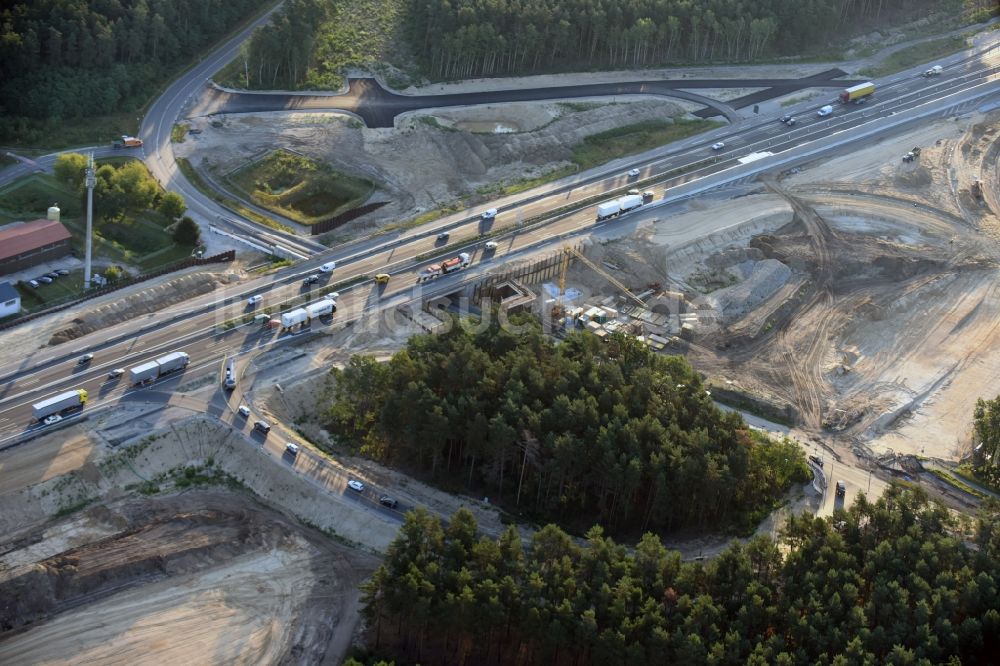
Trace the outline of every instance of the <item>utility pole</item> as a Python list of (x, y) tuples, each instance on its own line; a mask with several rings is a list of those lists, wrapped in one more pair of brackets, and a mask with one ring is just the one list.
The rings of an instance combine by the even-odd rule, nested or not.
[(93, 153), (88, 154), (88, 162), (86, 172), (85, 182), (87, 189), (87, 215), (85, 249), (85, 259), (84, 290), (89, 290), (91, 283), (92, 234), (93, 202), (93, 190), (96, 184)]

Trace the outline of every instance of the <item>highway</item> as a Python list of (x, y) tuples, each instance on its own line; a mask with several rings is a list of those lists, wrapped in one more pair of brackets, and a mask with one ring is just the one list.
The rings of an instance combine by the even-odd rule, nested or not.
[[(453, 216), (389, 239), (371, 239), (335, 250), (323, 259), (311, 259), (293, 268), (230, 287), (140, 319), (128, 322), (0, 367), (0, 446), (36, 426), (31, 423), (30, 403), (70, 387), (92, 390), (95, 404), (115, 400), (127, 392), (124, 382), (104, 382), (108, 369), (132, 366), (166, 351), (185, 350), (193, 356), (189, 374), (216, 364), (225, 353), (249, 351), (285, 340), (289, 335), (269, 335), (252, 326), (219, 333), (221, 323), (244, 314), (244, 298), (251, 293), (265, 294), (265, 308), (301, 294), (300, 279), (332, 255), (339, 265), (330, 277), (330, 285), (381, 272), (394, 274), (383, 294), (369, 280), (342, 292), (336, 321), (352, 319), (421, 298), (430, 289), (440, 293), (453, 283), (486, 273), (504, 261), (522, 257), (530, 251), (554, 251), (563, 236), (594, 230), (593, 203), (579, 206), (580, 202), (614, 196), (630, 187), (653, 188), (658, 200), (662, 200), (665, 182), (669, 200), (684, 182), (706, 178), (739, 165), (739, 158), (754, 150), (786, 151), (863, 125), (873, 120), (897, 115), (902, 123), (908, 110), (991, 81), (999, 69), (966, 61), (952, 67), (939, 79), (907, 77), (879, 88), (878, 98), (865, 106), (837, 105), (832, 116), (818, 119), (813, 112), (799, 116), (800, 124), (791, 129), (773, 119), (721, 134), (727, 148), (713, 152), (702, 139), (666, 149), (664, 155), (639, 163), (640, 178), (631, 180), (618, 168), (610, 167), (574, 182), (552, 184), (541, 191), (499, 202), (500, 214), (491, 224), (481, 222), (477, 216)], [(433, 260), (415, 261), (415, 257), (442, 251), (436, 238), (441, 229), (450, 231), (448, 256), (462, 250), (461, 241), (469, 241), (474, 265), (470, 270), (423, 287), (416, 286), (418, 270)], [(483, 257), (478, 239), (483, 232), (500, 234), (493, 238), (501, 245), (495, 253)], [(544, 216), (548, 211), (565, 206), (571, 210), (552, 219), (523, 229), (519, 223)], [(77, 368), (74, 360), (87, 351), (97, 354), (91, 368)], [(678, 177), (663, 177), (685, 167), (690, 171)], [(327, 291), (321, 286), (314, 291), (318, 297)]]

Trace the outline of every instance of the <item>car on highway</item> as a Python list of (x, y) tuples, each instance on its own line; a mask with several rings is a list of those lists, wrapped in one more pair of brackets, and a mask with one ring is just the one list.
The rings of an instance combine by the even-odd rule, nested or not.
[(711, 146), (712, 150), (716, 151), (721, 150), (725, 148), (725, 143), (723, 142), (716, 142)]
[(262, 295), (253, 295), (247, 299), (247, 305), (252, 308), (256, 307), (260, 303), (264, 300)]
[(796, 124), (796, 120), (794, 117), (790, 118), (789, 119), (785, 124), (790, 127), (794, 126)]
[(319, 282), (320, 278), (318, 274), (312, 274), (303, 279), (303, 286), (308, 286)]
[(449, 232), (445, 231), (438, 234), (437, 239), (438, 242), (443, 242), (448, 240), (450, 236)]
[(247, 418), (250, 416), (250, 410), (248, 406), (244, 405), (240, 405), (237, 411), (242, 417)]
[(339, 292), (329, 292), (331, 293), (327, 293), (324, 297), (326, 299), (333, 300), (337, 300), (340, 296)]
[(482, 213), (480, 217), (483, 221), (489, 220), (493, 220), (496, 216), (498, 211), (494, 208), (490, 208)]
[(627, 172), (628, 177), (632, 178), (637, 177), (640, 175), (640, 170), (636, 168), (633, 168)]
[(627, 191), (627, 194), (632, 196), (640, 194), (640, 190), (636, 188), (632, 188)]
[(374, 279), (377, 284), (384, 285), (388, 283), (391, 277), (389, 274), (384, 273), (380, 273), (375, 275)]
[(336, 262), (334, 261), (324, 263), (320, 267), (320, 271), (326, 273), (332, 272), (336, 266)]
[(790, 115), (784, 115), (778, 120), (783, 123), (787, 123), (794, 118)]
[(253, 429), (265, 435), (269, 433), (271, 426), (266, 422), (262, 420), (259, 420), (254, 423)]
[(122, 368), (116, 368), (108, 372), (108, 379), (116, 379), (121, 377), (126, 371)]
[(363, 492), (365, 489), (365, 485), (361, 482), (353, 479), (349, 479), (347, 483), (348, 487), (353, 490), (357, 492)]
[(85, 365), (91, 362), (94, 358), (94, 353), (87, 353), (78, 359), (77, 364), (80, 365)]
[(43, 420), (43, 425), (52, 425), (61, 421), (63, 417), (58, 414), (54, 414), (47, 417)]
[(398, 501), (390, 496), (386, 495), (379, 496), (379, 503), (390, 508), (396, 508), (398, 505)]
[(299, 448), (297, 444), (291, 442), (287, 442), (285, 451), (293, 456), (297, 456), (298, 452), (299, 452)]
[(487, 241), (484, 245), (484, 249), (488, 251), (493, 251), (497, 249), (498, 248), (498, 244), (494, 241)]
[(822, 468), (824, 465), (824, 461), (822, 457), (815, 455), (810, 455), (808, 458), (811, 462)]
[(833, 108), (831, 105), (827, 105), (820, 108), (816, 114), (820, 117), (824, 117), (833, 114)]

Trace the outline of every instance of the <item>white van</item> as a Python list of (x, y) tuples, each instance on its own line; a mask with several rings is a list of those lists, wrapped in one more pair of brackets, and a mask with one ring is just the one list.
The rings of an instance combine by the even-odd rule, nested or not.
[(484, 211), (481, 215), (481, 220), (491, 220), (495, 218), (497, 214), (497, 209), (493, 208)]
[(336, 261), (333, 261), (322, 264), (319, 271), (326, 273), (332, 272), (336, 266)]
[(829, 115), (833, 113), (833, 108), (831, 105), (827, 105), (818, 110), (817, 116), (824, 117)]

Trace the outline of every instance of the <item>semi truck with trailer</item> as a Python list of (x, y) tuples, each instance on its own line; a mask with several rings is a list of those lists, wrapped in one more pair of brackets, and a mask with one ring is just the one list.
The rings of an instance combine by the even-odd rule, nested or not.
[(129, 375), (131, 384), (136, 385), (153, 380), (175, 371), (185, 368), (189, 362), (189, 355), (184, 352), (174, 352), (151, 361), (129, 368)]
[(618, 199), (598, 205), (597, 210), (597, 220), (602, 221), (628, 212), (643, 205), (643, 195), (627, 195)]
[(461, 253), (457, 256), (449, 259), (437, 264), (433, 264), (424, 269), (419, 278), (420, 282), (436, 278), (442, 275), (446, 275), (457, 271), (467, 267), (471, 262), (471, 256), (467, 253)]
[(856, 102), (860, 99), (865, 98), (871, 95), (875, 92), (875, 85), (871, 81), (853, 86), (842, 91), (839, 96), (841, 102), (844, 103)]
[(82, 408), (87, 401), (88, 397), (87, 391), (82, 389), (78, 389), (59, 394), (41, 401), (32, 405), (32, 414), (35, 419), (41, 421), (51, 415), (77, 408)]

